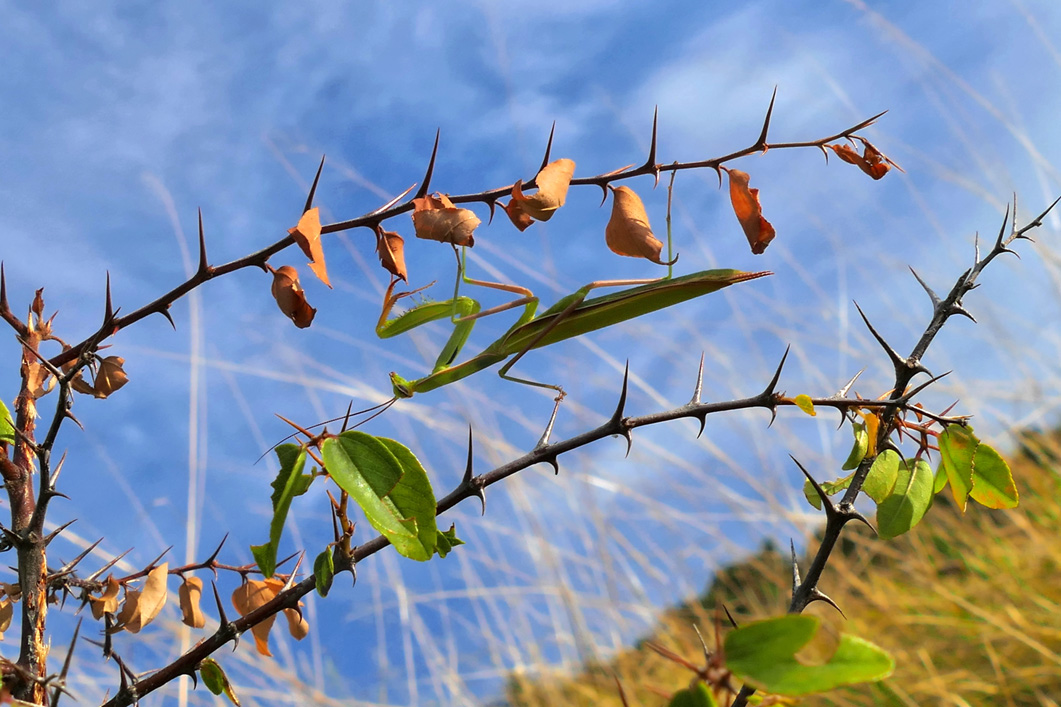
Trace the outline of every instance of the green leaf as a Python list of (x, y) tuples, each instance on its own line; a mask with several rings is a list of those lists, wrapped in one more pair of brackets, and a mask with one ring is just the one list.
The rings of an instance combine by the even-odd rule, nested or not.
[(699, 681), (692, 687), (680, 690), (674, 693), (667, 707), (719, 707), (710, 689), (704, 682)]
[(921, 520), (930, 505), (934, 483), (933, 473), (928, 463), (923, 460), (917, 460), (912, 467), (906, 462), (899, 465), (895, 484), (891, 494), (878, 504), (876, 517), (879, 536), (885, 539), (893, 538), (910, 530)]
[(972, 486), (969, 496), (978, 503), (992, 509), (1016, 508), (1019, 503), (1019, 496), (1009, 466), (993, 447), (981, 442), (975, 452), (973, 465)]
[(314, 562), (314, 573), (316, 590), (321, 597), (326, 597), (331, 587), (334, 575), (334, 566), (333, 553), (330, 548), (327, 548), (317, 556)]
[(969, 493), (972, 489), (973, 463), (976, 450), (980, 443), (974, 434), (971, 427), (951, 424), (940, 435), (938, 440), (941, 459), (941, 466), (946, 472), (954, 498), (960, 510), (964, 513)]
[(873, 500), (879, 504), (891, 493), (897, 479), (900, 455), (891, 449), (881, 452), (875, 459), (865, 479), (862, 490)]
[(934, 495), (938, 494), (944, 490), (948, 483), (948, 477), (946, 471), (941, 463), (936, 472), (935, 475), (933, 491)]
[(251, 547), (252, 553), (265, 578), (271, 577), (275, 570), (277, 552), (288, 512), (293, 498), (305, 493), (313, 480), (313, 475), (301, 473), (305, 465), (306, 453), (298, 444), (282, 444), (275, 449), (280, 463), (280, 471), (272, 483), (273, 492), (271, 496), (273, 515), (270, 525), (270, 535), (268, 543)]
[(808, 415), (814, 417), (816, 414), (812, 400), (807, 394), (800, 394), (793, 399), (798, 408)]
[(351, 430), (336, 437), (325, 440), (321, 446), (324, 462), (331, 477), (362, 509), (371, 525), (388, 539), (402, 556), (426, 562), (433, 556), (437, 541), (437, 530), (435, 516), (436, 502), (427, 473), (410, 450), (396, 441)]
[(224, 695), (237, 707), (241, 704), (238, 698), (235, 694), (231, 684), (220, 665), (213, 658), (206, 658), (199, 664), (199, 672), (203, 682), (212, 693), (216, 695)]
[(868, 451), (869, 443), (869, 435), (865, 424), (861, 423), (853, 423), (854, 443), (847, 459), (842, 466), (842, 470), (852, 470), (857, 468)]
[(790, 615), (747, 624), (726, 635), (724, 648), (727, 667), (746, 683), (774, 694), (797, 696), (827, 691), (841, 686), (883, 679), (893, 671), (894, 661), (888, 653), (868, 641), (843, 633), (835, 652), (823, 665), (807, 665), (799, 661), (795, 654), (811, 640), (819, 626), (819, 619), (809, 616)]
[(4, 403), (0, 400), (0, 443), (15, 444), (15, 437), (13, 421), (10, 412)]
[(440, 557), (444, 558), (456, 546), (465, 544), (464, 541), (459, 539), (455, 533), (455, 524), (451, 524), (451, 528), (447, 531), (437, 531), (437, 539), (435, 551)]
[[(823, 482), (820, 484), (826, 495), (831, 496), (845, 490), (849, 487), (854, 474), (829, 482)], [(812, 483), (807, 479), (804, 483), (803, 492), (809, 503), (817, 509), (820, 510), (822, 506), (820, 498)]]

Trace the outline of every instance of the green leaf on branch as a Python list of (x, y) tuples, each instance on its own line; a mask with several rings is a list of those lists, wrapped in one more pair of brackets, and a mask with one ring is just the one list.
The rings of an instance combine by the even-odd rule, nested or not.
[(940, 466), (946, 473), (957, 506), (964, 513), (967, 506), (968, 495), (972, 488), (973, 462), (979, 441), (975, 436), (971, 427), (958, 425), (949, 425), (940, 435), (938, 441), (941, 460)]
[(941, 464), (937, 469), (934, 481), (933, 494), (939, 494), (945, 489), (948, 484), (948, 477), (946, 471)]
[(334, 575), (334, 563), (332, 550), (327, 548), (317, 556), (314, 562), (314, 570), (315, 586), (316, 590), (321, 597), (326, 597), (331, 587)]
[(857, 468), (868, 452), (869, 444), (869, 434), (865, 424), (856, 422), (852, 424), (854, 436), (854, 442), (849, 456), (842, 466), (842, 470), (853, 470)]
[(918, 460), (911, 466), (907, 461), (898, 465), (896, 481), (890, 495), (878, 504), (876, 517), (878, 532), (881, 538), (890, 539), (907, 532), (919, 523), (930, 505), (933, 496), (934, 480), (933, 473), (928, 463), (923, 460)]
[(805, 394), (801, 394), (796, 396), (793, 400), (798, 408), (808, 415), (813, 417), (817, 415), (811, 397)]
[(862, 490), (873, 500), (879, 504), (892, 492), (898, 477), (898, 469), (901, 460), (898, 453), (891, 449), (881, 452), (875, 459), (865, 479)]
[(199, 672), (204, 684), (215, 695), (223, 695), (229, 699), (236, 707), (240, 707), (240, 702), (233, 689), (232, 686), (220, 665), (213, 658), (206, 658), (199, 664)]
[(351, 430), (322, 442), (321, 449), (327, 471), (335, 481), (362, 509), (371, 525), (388, 539), (400, 554), (413, 560), (426, 561), (433, 557), (437, 542), (437, 530), (435, 518), (436, 501), (426, 471), (408, 448), (396, 441)]
[(1019, 496), (1009, 466), (994, 448), (980, 441), (969, 426), (951, 425), (940, 436), (941, 467), (946, 473), (956, 501), (964, 513), (968, 497), (990, 509), (1015, 508), (1019, 503)]
[(458, 538), (455, 533), (455, 524), (451, 524), (451, 528), (444, 532), (439, 530), (436, 537), (437, 539), (435, 551), (440, 557), (445, 558), (450, 551), (456, 546), (465, 544), (464, 541)]
[(271, 577), (275, 570), (277, 551), (292, 500), (307, 491), (314, 478), (311, 474), (303, 474), (307, 452), (298, 445), (292, 444), (282, 444), (275, 449), (280, 463), (280, 471), (272, 483), (273, 492), (271, 498), (273, 512), (268, 543), (251, 547), (252, 553), (265, 578)]
[[(823, 490), (829, 497), (847, 489), (850, 485), (854, 474), (852, 474), (834, 481), (824, 482), (820, 484)], [(822, 507), (822, 503), (820, 498), (812, 483), (808, 480), (805, 480), (803, 490), (804, 494), (810, 504), (820, 511)]]
[(0, 443), (15, 444), (15, 436), (13, 420), (9, 410), (2, 400), (0, 403)]
[(888, 653), (871, 642), (843, 633), (834, 654), (824, 664), (808, 665), (798, 659), (795, 654), (812, 640), (821, 623), (817, 618), (803, 615), (790, 615), (747, 624), (726, 635), (724, 647), (727, 668), (743, 681), (759, 689), (779, 695), (800, 696), (831, 690), (841, 686), (879, 680), (891, 675), (895, 662)]
[(694, 686), (680, 690), (674, 693), (667, 707), (719, 707), (710, 689), (704, 682), (698, 681)]

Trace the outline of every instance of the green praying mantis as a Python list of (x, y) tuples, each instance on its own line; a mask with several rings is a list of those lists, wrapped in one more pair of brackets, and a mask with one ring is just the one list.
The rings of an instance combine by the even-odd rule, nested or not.
[[(706, 270), (683, 276), (633, 280), (604, 280), (591, 282), (561, 299), (537, 316), (538, 298), (529, 290), (519, 286), (475, 280), (467, 277), (463, 253), (458, 258), (458, 277), (453, 299), (424, 302), (391, 319), (387, 318), (395, 302), (422, 289), (392, 295), (395, 282), (388, 289), (376, 331), (379, 338), (390, 338), (432, 321), (449, 317), (455, 328), (441, 351), (430, 375), (410, 381), (393, 372), (390, 376), (395, 398), (406, 398), (453, 383), (508, 359), (498, 372), (503, 379), (557, 391), (557, 402), (566, 395), (561, 386), (511, 376), (507, 373), (528, 352), (714, 292), (733, 284), (765, 276), (771, 272), (746, 272), (729, 269)], [(460, 363), (454, 363), (478, 319), (521, 306), (524, 310), (515, 323), (499, 338), (478, 354)], [(461, 281), (520, 295), (517, 300), (483, 311), (476, 300), (458, 294)], [(629, 287), (617, 292), (587, 299), (592, 290), (607, 287)]]

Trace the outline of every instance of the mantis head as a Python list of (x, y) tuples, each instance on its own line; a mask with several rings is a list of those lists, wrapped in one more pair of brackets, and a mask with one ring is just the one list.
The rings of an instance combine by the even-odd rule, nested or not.
[(412, 398), (413, 392), (409, 381), (401, 377), (395, 372), (391, 372), (390, 377), (392, 384), (394, 396), (399, 399)]

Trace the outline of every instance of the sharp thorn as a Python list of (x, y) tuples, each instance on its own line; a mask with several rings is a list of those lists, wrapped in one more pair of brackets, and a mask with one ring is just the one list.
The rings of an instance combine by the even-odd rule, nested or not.
[(947, 371), (937, 376), (932, 377), (931, 379), (921, 384), (912, 390), (902, 396), (905, 399), (910, 400), (929, 386), (951, 373), (951, 371)]
[(801, 582), (800, 573), (794, 545), (794, 541), (790, 537), (790, 544), (792, 567), (792, 591), (794, 597)]
[(550, 132), (542, 164), (539, 172), (549, 164), (556, 124), (554, 119)]
[(212, 586), (215, 603), (218, 613), (218, 620), (221, 627), (226, 627), (229, 623), (219, 593), (216, 586), (216, 582), (212, 580)]
[(599, 206), (603, 206), (606, 201), (609, 194), (609, 190), (610, 186), (606, 183), (603, 183), (599, 185), (602, 189), (603, 194), (602, 195), (602, 200)]
[(896, 352), (883, 338), (872, 325), (856, 301), (855, 306), (867, 327), (871, 333), (884, 350), (897, 370), (906, 367), (907, 363), (906, 359)]
[(111, 288), (109, 270), (106, 272), (106, 295), (104, 325), (108, 326), (113, 319), (114, 315), (112, 304)]
[[(212, 565), (218, 556), (227, 539), (230, 535), (226, 533), (215, 550), (211, 554), (204, 562), (203, 564)], [(216, 568), (212, 568), (216, 577)]]
[(696, 382), (694, 388), (694, 392), (689, 404), (691, 406), (699, 405), (701, 403), (701, 399), (705, 354), (702, 352), (700, 360)]
[(422, 184), (416, 195), (416, 198), (422, 198), (427, 195), (429, 190), (438, 149), (440, 136), (440, 127), (436, 132), (436, 136), (428, 167)]
[(59, 577), (68, 574), (89, 554), (102, 542), (103, 538), (101, 538), (90, 545), (72, 560), (52, 574), (56, 577)]
[(858, 372), (834, 394), (833, 398), (845, 398), (853, 385), (865, 370), (865, 367)]
[(1004, 239), (1009, 222), (1010, 208), (1008, 202), (1004, 214), (1004, 218), (999, 231), (996, 241), (995, 248), (1000, 249), (1004, 252), (1012, 252), (1005, 248), (1004, 247)]
[(173, 546), (172, 545), (167, 548), (158, 556), (151, 562), (145, 568), (154, 568), (161, 559), (172, 550)]
[(62, 669), (58, 677), (58, 683), (53, 691), (51, 703), (52, 707), (57, 707), (61, 697), (66, 691), (63, 686), (69, 671), (80, 630), (83, 619), (81, 616), (75, 628), (71, 642), (64, 660)]
[(322, 154), (322, 158), (308, 194), (303, 213), (308, 212), (312, 207), (312, 206), (316, 191), (325, 161), (325, 156)]
[(981, 260), (980, 256), (979, 241), (978, 232), (974, 234), (974, 264), (977, 265), (979, 264)]
[(199, 259), (197, 271), (201, 274), (206, 274), (209, 270), (205, 240), (202, 211), (200, 207), (198, 211), (198, 233)]
[(837, 604), (829, 596), (822, 592), (816, 587), (815, 587), (810, 590), (807, 602), (808, 604), (818, 600), (831, 606), (840, 613), (843, 618), (847, 619), (847, 617)]
[(701, 632), (697, 624), (693, 623), (693, 627), (695, 632), (701, 645), (706, 664), (711, 661), (711, 653)]
[(64, 416), (69, 419), (73, 422), (84, 432), (84, 426), (80, 422), (73, 414), (70, 410), (64, 411)]
[(777, 91), (777, 87), (775, 86), (768, 109), (760, 135), (755, 144), (755, 147), (765, 152), (767, 149), (767, 136), (774, 107)]
[(875, 535), (880, 535), (875, 527), (864, 515), (849, 504), (844, 504), (842, 508), (839, 511), (845, 523), (850, 520), (856, 520), (862, 523), (872, 530)]
[(175, 332), (176, 330), (175, 323), (169, 311), (168, 305), (160, 309), (155, 310), (160, 314), (166, 318), (171, 325)]
[(2, 261), (0, 261), (0, 311), (8, 311), (8, 303), (6, 289), (6, 276), (4, 270), (4, 265)]
[(641, 169), (653, 172), (655, 176), (655, 186), (658, 186), (660, 174), (656, 168), (657, 162), (657, 145), (658, 123), (658, 104), (654, 111), (652, 131), (649, 152), (646, 161)]
[(73, 519), (61, 525), (45, 537), (44, 543), (46, 547), (68, 527), (74, 523), (78, 519)]
[(95, 572), (87, 577), (83, 581), (90, 582), (97, 580), (103, 573), (107, 571), (116, 564), (130, 552), (132, 548), (130, 548), (112, 559)]
[(790, 345), (788, 345), (770, 381), (759, 397), (763, 399), (763, 405), (770, 407), (773, 413), (771, 420), (771, 425), (776, 415), (776, 406), (773, 400), (778, 382), (785, 363), (790, 350)]
[[(416, 182), (414, 184), (392, 199), (369, 214), (371, 216), (384, 212), (394, 206), (410, 193), (416, 186)], [(327, 228), (323, 228), (321, 232), (329, 232)]]
[(475, 482), (473, 470), (473, 434), (471, 425), (469, 425), (468, 446), (468, 452), (465, 472), (461, 484), (464, 487), (471, 490), (472, 495), (476, 496), (481, 501), (482, 509), (482, 515), (485, 515), (485, 491), (483, 487)]
[(701, 436), (706, 426), (706, 413), (697, 417), (699, 424), (699, 429), (696, 437), (698, 440)]
[(738, 624), (732, 616), (725, 604), (722, 604), (722, 608), (726, 615), (733, 628), (739, 628)]
[(490, 213), (487, 225), (488, 226), (491, 224), (495, 214), (496, 208), (496, 199), (490, 199), (488, 202)]
[(629, 455), (632, 445), (632, 438), (630, 430), (623, 423), (624, 414), (628, 391), (629, 362), (627, 361), (624, 373), (624, 377), (621, 391), (618, 403), (609, 421), (608, 426), (613, 430), (613, 434), (617, 434), (623, 436), (627, 442), (627, 448), (626, 455)]
[(940, 305), (940, 299), (936, 293), (931, 289), (912, 267), (909, 267), (910, 271), (929, 296), (933, 306), (934, 310)]
[(797, 466), (812, 485), (822, 502), (827, 516), (831, 517), (839, 513), (831, 498), (826, 494), (821, 486), (810, 474), (795, 457), (790, 454), (790, 458), (795, 462)]

